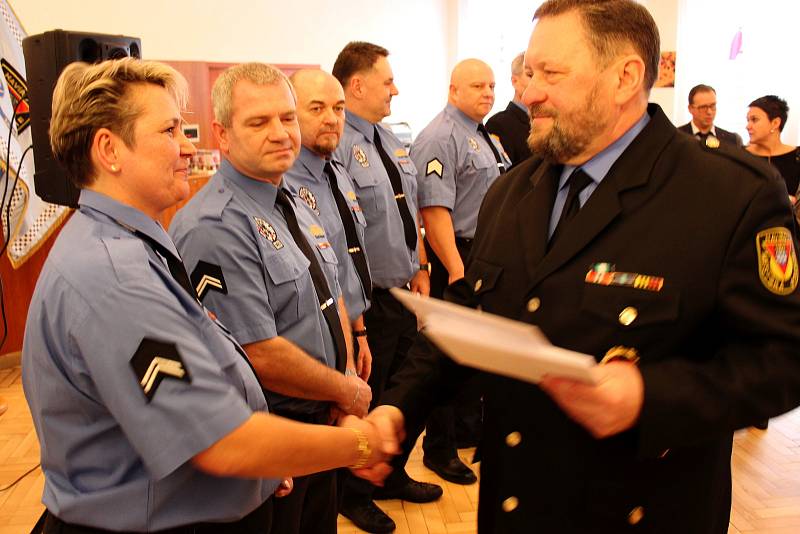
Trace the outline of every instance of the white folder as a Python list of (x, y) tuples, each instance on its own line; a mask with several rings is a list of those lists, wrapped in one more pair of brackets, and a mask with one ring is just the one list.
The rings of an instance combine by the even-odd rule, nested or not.
[(597, 363), (593, 356), (569, 350), (552, 345), (538, 327), (499, 316), (414, 293), (402, 289), (392, 288), (390, 293), (416, 315), (425, 335), (457, 363), (493, 373), (537, 384), (545, 374), (596, 384)]

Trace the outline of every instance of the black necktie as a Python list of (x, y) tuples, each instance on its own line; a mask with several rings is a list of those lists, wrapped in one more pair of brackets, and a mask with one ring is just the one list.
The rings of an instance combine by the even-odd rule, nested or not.
[(345, 233), (348, 253), (352, 259), (363, 288), (367, 299), (371, 299), (372, 286), (366, 258), (360, 242), (358, 236), (353, 216), (344, 197), (339, 188), (337, 179), (330, 162), (326, 162), (324, 168), (339, 214)]
[(141, 239), (145, 241), (159, 254), (166, 259), (169, 270), (172, 276), (179, 284), (194, 300), (198, 300), (197, 294), (191, 283), (187, 272), (185, 266), (180, 258), (175, 257), (173, 253), (155, 239), (143, 232), (136, 230), (133, 232)]
[[(150, 236), (136, 229), (134, 233), (141, 239), (148, 243), (152, 248), (156, 252), (166, 259), (168, 268), (172, 276), (187, 293), (202, 307), (195, 290), (192, 285), (184, 264), (180, 258), (174, 256), (166, 247)], [(243, 357), (256, 378), (260, 382), (258, 375), (249, 358), (239, 344), (235, 340), (232, 344), (239, 355)], [(218, 321), (214, 320), (215, 323), (233, 338), (232, 334)]]
[(412, 251), (416, 249), (417, 241), (417, 228), (409, 208), (403, 191), (401, 178), (396, 166), (391, 158), (385, 151), (380, 140), (377, 126), (374, 126), (374, 136), (373, 141), (388, 175), (390, 180), (404, 228), (405, 240), (408, 248)]
[(710, 132), (706, 133), (700, 132), (698, 131), (696, 135), (699, 140), (704, 142), (709, 136), (710, 134)]
[(337, 310), (337, 301), (331, 294), (323, 272), (312, 248), (309, 244), (299, 226), (291, 199), (283, 190), (279, 189), (277, 193), (276, 202), (281, 208), (291, 235), (295, 243), (310, 263), (309, 270), (321, 310), (328, 324), (334, 343), (336, 351), (336, 369), (344, 373), (346, 366), (346, 357), (347, 353), (343, 330)]
[(549, 247), (552, 247), (560, 234), (563, 234), (565, 228), (568, 224), (575, 216), (581, 208), (580, 203), (579, 195), (592, 181), (591, 177), (580, 168), (576, 168), (568, 178), (567, 181), (569, 185), (569, 191), (558, 222), (549, 242)]
[(506, 169), (502, 159), (493, 142), (488, 132), (483, 124), (479, 123), (477, 128), (482, 135), (485, 139), (489, 146), (493, 154), (497, 164), (500, 174), (504, 173)]

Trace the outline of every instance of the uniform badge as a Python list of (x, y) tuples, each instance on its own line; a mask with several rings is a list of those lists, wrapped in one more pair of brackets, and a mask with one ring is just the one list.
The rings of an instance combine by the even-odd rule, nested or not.
[(798, 266), (791, 233), (786, 227), (773, 227), (760, 232), (756, 235), (756, 243), (759, 262), (759, 276), (766, 289), (778, 295), (787, 295), (793, 292), (798, 284)]
[(395, 156), (399, 158), (408, 157), (408, 152), (403, 148), (399, 148), (394, 151)]
[(356, 161), (364, 168), (369, 167), (369, 164), (366, 153), (363, 150), (359, 145), (353, 145), (353, 155)]
[(283, 243), (278, 239), (277, 233), (274, 228), (271, 224), (262, 219), (257, 217), (253, 217), (258, 229), (259, 233), (268, 240), (272, 243), (276, 250), (280, 250), (284, 247)]
[(190, 279), (201, 302), (209, 291), (217, 291), (227, 295), (227, 288), (221, 267), (220, 266), (211, 264), (204, 261), (199, 261), (192, 273)]
[(323, 242), (318, 242), (317, 244), (318, 248), (319, 248), (322, 250), (329, 248), (331, 246), (329, 242), (325, 241)]
[(162, 342), (144, 337), (130, 361), (134, 374), (148, 402), (150, 402), (164, 379), (176, 380), (191, 383), (191, 377), (183, 362), (175, 344)]
[(705, 144), (708, 148), (715, 149), (719, 147), (720, 145), (720, 141), (715, 136), (711, 135), (709, 135), (705, 140)]
[(318, 225), (314, 224), (310, 226), (309, 225), (309, 230), (314, 237), (317, 238), (321, 238), (325, 237), (325, 233), (322, 227)]
[(468, 143), (473, 150), (479, 153), (480, 149), (480, 148), (475, 138), (469, 137), (468, 139)]
[(426, 176), (430, 176), (432, 174), (437, 174), (441, 179), (443, 176), (443, 165), (439, 159), (435, 158), (431, 160), (426, 164)]
[(319, 212), (317, 204), (317, 200), (315, 196), (311, 190), (305, 186), (301, 186), (298, 192), (298, 196), (319, 216)]
[(346, 193), (346, 195), (348, 198), (350, 200), (354, 202), (357, 200), (357, 196), (354, 191), (351, 190)]

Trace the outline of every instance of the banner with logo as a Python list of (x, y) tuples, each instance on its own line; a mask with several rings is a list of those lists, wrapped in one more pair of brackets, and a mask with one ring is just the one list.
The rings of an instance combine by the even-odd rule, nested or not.
[(0, 89), (0, 169), (3, 173), (0, 179), (0, 219), (2, 219), (3, 243), (9, 240), (6, 252), (13, 267), (18, 268), (38, 249), (65, 218), (69, 212), (69, 208), (44, 202), (35, 194), (33, 149), (25, 151), (31, 144), (30, 118), (22, 43), (25, 33), (7, 0), (0, 0)]

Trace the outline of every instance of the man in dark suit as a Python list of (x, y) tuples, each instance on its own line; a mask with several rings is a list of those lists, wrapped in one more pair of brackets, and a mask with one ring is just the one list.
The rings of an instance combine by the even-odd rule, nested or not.
[[(800, 401), (800, 299), (794, 226), (784, 187), (775, 172), (736, 149), (704, 146), (677, 131), (657, 105), (647, 105), (659, 61), (659, 31), (645, 7), (634, 0), (548, 0), (538, 10), (525, 62), (534, 75), (523, 97), (533, 119), (531, 141), (535, 156), (500, 177), (485, 196), (464, 278), (447, 289), (451, 298), (502, 316), (537, 325), (554, 344), (596, 357), (596, 386), (550, 376), (537, 385), (488, 374), (483, 387), (485, 404), (478, 533), (615, 534), (633, 528), (642, 533), (726, 534), (730, 515), (732, 437), (735, 430), (796, 407)], [(437, 398), (448, 395), (468, 372), (441, 355), (417, 346), (370, 417), (382, 425), (414, 427)], [(707, 198), (722, 199), (709, 211)]]
[(507, 108), (491, 117), (486, 123), (486, 129), (492, 134), (497, 136), (513, 165), (532, 156), (527, 141), (530, 129), (530, 123), (527, 108), (522, 102), (522, 94), (530, 81), (530, 75), (523, 67), (524, 53), (520, 53), (512, 62), (512, 69), (511, 82), (515, 92), (514, 99), (508, 104)]
[(692, 135), (713, 148), (720, 143), (726, 143), (741, 148), (743, 143), (740, 135), (723, 129), (714, 125), (717, 101), (715, 89), (709, 85), (699, 84), (691, 89), (688, 98), (689, 103), (688, 108), (693, 118), (690, 122), (678, 128), (682, 132)]

